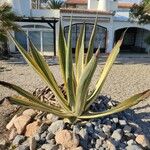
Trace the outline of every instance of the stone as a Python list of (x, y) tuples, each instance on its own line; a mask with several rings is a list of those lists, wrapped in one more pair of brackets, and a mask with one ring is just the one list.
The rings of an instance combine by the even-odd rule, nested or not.
[(106, 135), (110, 135), (111, 127), (110, 125), (104, 125), (102, 129), (103, 131)]
[(48, 129), (48, 125), (45, 123), (44, 123), (39, 127), (38, 132), (39, 134), (40, 132), (40, 134), (44, 132)]
[(13, 126), (14, 124), (15, 119), (19, 116), (17, 115), (16, 114), (6, 126), (6, 129), (10, 130)]
[(38, 133), (37, 132), (34, 136), (35, 140), (38, 141), (40, 140), (40, 134)]
[(98, 149), (102, 146), (103, 140), (101, 139), (97, 139), (96, 141), (95, 148)]
[(123, 129), (124, 132), (126, 133), (130, 133), (132, 129), (129, 125), (125, 125)]
[(25, 136), (21, 135), (17, 135), (13, 141), (12, 144), (16, 146), (19, 145), (25, 141)]
[(64, 124), (63, 120), (58, 120), (54, 122), (53, 122), (49, 128), (48, 127), (48, 131), (53, 133), (54, 134), (58, 131), (63, 130), (65, 124)]
[(51, 132), (47, 134), (46, 139), (47, 141), (52, 139), (52, 137), (53, 139), (55, 135)]
[(30, 122), (31, 118), (32, 117), (22, 115), (18, 117), (14, 120), (14, 125), (17, 130), (18, 135), (19, 134), (23, 134), (22, 133), (24, 130), (27, 124)]
[(82, 128), (79, 132), (79, 134), (83, 139), (87, 140), (88, 138), (88, 134), (86, 129)]
[(30, 137), (34, 136), (37, 132), (40, 126), (40, 122), (38, 121), (34, 121), (34, 122), (27, 125), (26, 127), (25, 136)]
[(58, 116), (51, 114), (47, 114), (46, 118), (51, 122), (54, 122), (58, 120), (60, 118)]
[(113, 118), (113, 122), (116, 123), (120, 122), (118, 121), (120, 120), (116, 117), (117, 118)]
[(28, 116), (33, 118), (37, 113), (36, 114), (35, 110), (31, 109), (28, 109), (24, 111), (23, 114), (23, 115)]
[(1, 139), (0, 142), (0, 146), (1, 146), (5, 147), (7, 142), (5, 141), (7, 140)]
[(59, 146), (57, 145), (45, 144), (44, 144), (41, 146), (42, 150), (44, 149), (45, 150), (58, 150)]
[(150, 148), (150, 144), (148, 140), (149, 139), (145, 139), (147, 138), (143, 135), (138, 135), (135, 140), (135, 141), (143, 147), (146, 148), (146, 147)]
[(122, 126), (128, 125), (126, 124), (128, 123), (124, 120), (119, 120), (119, 124)]
[[(18, 150), (30, 150), (29, 146), (27, 145), (19, 145)], [(16, 150), (17, 150), (17, 149), (16, 148)]]
[(137, 145), (130, 145), (126, 147), (126, 150), (142, 150), (142, 148)]
[(122, 138), (121, 129), (116, 129), (118, 130), (115, 130), (111, 136), (115, 141), (120, 141)]
[(127, 142), (128, 145), (133, 145), (137, 143), (132, 139), (128, 141)]
[(23, 142), (20, 146), (19, 144), (19, 148), (18, 146), (19, 150), (30, 150), (29, 143), (27, 139), (25, 142)]
[(83, 148), (81, 146), (76, 148), (72, 148), (69, 150), (83, 150)]
[(30, 137), (29, 140), (30, 150), (36, 150), (37, 143), (36, 142), (35, 137)]
[(76, 135), (72, 133), (68, 130), (64, 130), (60, 131), (57, 131), (55, 137), (56, 143), (59, 144), (60, 144), (66, 148), (74, 148), (78, 147), (79, 143), (79, 137)]
[(107, 140), (107, 146), (109, 150), (117, 150), (115, 145), (114, 142), (110, 141), (112, 140)]
[(17, 132), (16, 128), (12, 128), (9, 135), (9, 139), (10, 141), (14, 139), (17, 134)]
[(46, 131), (41, 134), (41, 138), (39, 139), (44, 140), (45, 140), (47, 135), (47, 132)]

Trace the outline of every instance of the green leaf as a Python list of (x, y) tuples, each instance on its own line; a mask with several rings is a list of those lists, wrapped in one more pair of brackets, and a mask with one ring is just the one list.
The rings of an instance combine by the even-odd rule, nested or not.
[(77, 41), (76, 51), (75, 55), (76, 65), (76, 76), (77, 84), (78, 84), (80, 76), (81, 76), (83, 70), (84, 64), (84, 46), (85, 32), (85, 22), (84, 24), (79, 35), (79, 37)]
[[(76, 99), (76, 105), (75, 110), (76, 116), (80, 116), (84, 110), (87, 99), (87, 95), (89, 94), (87, 94), (89, 87), (89, 86), (91, 82), (92, 78), (97, 66), (97, 59), (98, 59), (97, 55), (94, 55), (90, 61), (85, 67), (81, 76), (79, 80), (79, 82), (77, 86)], [(99, 49), (98, 50), (99, 52)]]
[(27, 99), (21, 97), (15, 96), (11, 97), (9, 97), (9, 100), (16, 103), (17, 104), (30, 108), (36, 109), (37, 110), (46, 112), (51, 113), (64, 118), (65, 117), (71, 117), (72, 115), (68, 113), (64, 113), (58, 110), (53, 109), (53, 107), (51, 107), (51, 109), (46, 107), (34, 102), (30, 101)]
[(59, 42), (58, 46), (58, 50), (59, 62), (61, 68), (62, 74), (64, 81), (65, 86), (66, 84), (66, 76), (65, 74), (66, 70), (65, 72), (66, 66), (66, 61), (65, 63), (66, 59), (66, 47), (67, 49), (66, 45), (66, 41), (64, 36), (64, 32), (62, 28), (61, 20), (60, 19), (59, 34), (59, 38), (58, 42)]
[(105, 83), (106, 78), (108, 75), (109, 71), (110, 71), (115, 60), (120, 50), (120, 47), (123, 41), (124, 36), (126, 31), (125, 31), (118, 42), (117, 43), (114, 47), (112, 51), (107, 60), (103, 70), (97, 83), (96, 86), (95, 90), (91, 96), (88, 100), (86, 108), (86, 111), (92, 103), (93, 103), (100, 92), (102, 88), (104, 83)]
[(93, 56), (94, 46), (94, 41), (96, 33), (97, 21), (98, 21), (98, 17), (97, 15), (95, 22), (92, 33), (90, 39), (88, 47), (87, 55), (86, 56), (85, 65), (88, 64), (88, 63), (92, 57)]
[(74, 82), (75, 84), (74, 77), (73, 65), (72, 58), (72, 48), (71, 44), (72, 30), (72, 18), (71, 20), (69, 29), (68, 38), (68, 42), (66, 52), (66, 90), (68, 102), (69, 103), (71, 108), (73, 109), (74, 108), (75, 100), (75, 95)]
[(67, 111), (69, 111), (69, 107), (66, 105), (69, 105), (65, 102), (67, 102), (65, 98), (64, 97), (64, 96), (59, 88), (59, 87), (51, 71), (50, 70), (48, 65), (43, 57), (38, 51), (32, 42), (29, 39), (31, 53), (35, 61), (43, 73), (45, 78), (44, 78), (46, 82), (51, 89), (55, 95), (58, 101), (62, 108), (63, 108)]
[(85, 115), (79, 117), (79, 119), (85, 119), (98, 118), (103, 117), (114, 114), (115, 113), (117, 113), (125, 110), (137, 104), (141, 101), (147, 99), (150, 95), (150, 89), (146, 91), (145, 91), (142, 93), (137, 94), (131, 97), (119, 104), (117, 104), (119, 105), (108, 110), (107, 111), (94, 113), (95, 112), (88, 112), (87, 114), (83, 114)]
[(17, 92), (22, 96), (28, 99), (28, 100), (39, 104), (50, 109), (54, 108), (52, 109), (56, 110), (60, 110), (62, 109), (55, 106), (51, 106), (53, 107), (49, 106), (43, 102), (40, 101), (38, 97), (35, 96), (27, 91), (26, 91), (20, 87), (13, 84), (8, 83), (3, 81), (0, 81), (0, 85), (4, 86), (5, 87), (13, 90)]

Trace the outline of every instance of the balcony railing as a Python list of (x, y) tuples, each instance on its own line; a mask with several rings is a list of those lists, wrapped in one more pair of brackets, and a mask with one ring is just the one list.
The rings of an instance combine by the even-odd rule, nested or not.
[(49, 7), (49, 0), (31, 0), (31, 5), (32, 9), (48, 9)]

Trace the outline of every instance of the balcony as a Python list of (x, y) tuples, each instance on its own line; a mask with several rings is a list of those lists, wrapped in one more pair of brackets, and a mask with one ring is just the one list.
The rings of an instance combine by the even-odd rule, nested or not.
[(17, 15), (23, 17), (34, 17), (38, 18), (36, 17), (42, 18), (40, 17), (51, 18), (59, 18), (60, 16), (60, 11), (55, 9), (50, 9), (48, 6), (48, 0), (12, 0), (12, 4), (13, 10), (16, 14)]

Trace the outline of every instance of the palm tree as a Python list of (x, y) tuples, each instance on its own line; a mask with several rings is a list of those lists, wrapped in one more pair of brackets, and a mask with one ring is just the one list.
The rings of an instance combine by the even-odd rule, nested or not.
[(49, 0), (49, 4), (48, 2), (50, 8), (53, 9), (60, 9), (64, 3), (62, 0)]
[(150, 23), (150, 0), (143, 0), (139, 5), (135, 4), (131, 9), (130, 12), (130, 17), (134, 19), (138, 19), (139, 23), (144, 23), (145, 24)]
[(1, 44), (0, 48), (3, 52), (3, 55), (8, 55), (8, 43), (7, 45), (8, 39), (7, 32), (13, 30), (20, 30), (19, 26), (16, 23), (15, 25), (15, 21), (17, 17), (12, 11), (11, 6), (10, 6), (6, 3), (4, 3), (0, 5), (0, 44)]

